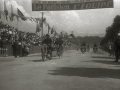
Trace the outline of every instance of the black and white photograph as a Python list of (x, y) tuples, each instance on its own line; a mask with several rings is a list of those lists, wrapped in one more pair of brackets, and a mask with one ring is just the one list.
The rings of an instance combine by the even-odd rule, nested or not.
[(120, 90), (120, 0), (0, 0), (0, 90)]

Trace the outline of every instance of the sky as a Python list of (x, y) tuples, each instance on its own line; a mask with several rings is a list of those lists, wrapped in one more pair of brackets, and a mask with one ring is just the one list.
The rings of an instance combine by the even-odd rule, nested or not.
[[(66, 31), (64, 32), (71, 33), (73, 30), (73, 33), (77, 36), (84, 36), (89, 35), (87, 36), (95, 35), (104, 36), (106, 32), (106, 28), (111, 25), (112, 25), (114, 19), (116, 15), (120, 15), (120, 0), (113, 0), (114, 2), (114, 8), (110, 8), (96, 9), (76, 10), (64, 11), (50, 11), (44, 12), (44, 17), (45, 17), (47, 22), (49, 23), (51, 27), (55, 27), (57, 32)], [(40, 11), (32, 11), (32, 1), (30, 0), (5, 0), (7, 6), (8, 11), (11, 12), (11, 4), (12, 4), (14, 9), (14, 13), (16, 13), (16, 8), (18, 8), (22, 11), (25, 16), (30, 17), (41, 17), (42, 15)], [(31, 32), (35, 32), (36, 30), (36, 23), (28, 20), (26, 21), (22, 21), (18, 23), (18, 29), (24, 31)], [(12, 22), (8, 21), (8, 22), (3, 18), (1, 19), (4, 23), (8, 23), (10, 25), (14, 27), (17, 27), (17, 21), (15, 20)], [(0, 10), (3, 11), (4, 1), (4, 0), (0, 0)], [(48, 32), (47, 31), (47, 28), (44, 24), (44, 33)]]

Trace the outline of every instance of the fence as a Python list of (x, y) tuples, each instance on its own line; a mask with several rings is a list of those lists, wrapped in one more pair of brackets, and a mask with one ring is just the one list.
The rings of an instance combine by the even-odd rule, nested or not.
[[(13, 56), (13, 50), (12, 45), (8, 45), (7, 48), (0, 48), (0, 57)], [(34, 54), (41, 53), (41, 46), (30, 46), (29, 52), (30, 54)], [(65, 46), (65, 50), (71, 50), (75, 49), (75, 47), (71, 47), (67, 46), (66, 48)]]
[(7, 48), (0, 48), (0, 57), (6, 57), (7, 55)]

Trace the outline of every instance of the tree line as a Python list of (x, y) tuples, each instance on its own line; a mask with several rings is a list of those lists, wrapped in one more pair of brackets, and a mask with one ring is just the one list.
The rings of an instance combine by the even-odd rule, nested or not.
[(77, 45), (80, 45), (84, 42), (88, 43), (86, 44), (91, 44), (92, 45), (96, 43), (96, 44), (100, 44), (101, 40), (102, 42), (103, 37), (95, 36), (85, 36), (83, 37), (79, 36), (74, 38), (69, 38), (67, 39), (68, 41), (73, 43)]
[(119, 15), (115, 16), (115, 17), (111, 26), (109, 26), (106, 28), (106, 32), (105, 36), (100, 43), (101, 45), (105, 45), (105, 43), (107, 43), (109, 41), (114, 41), (118, 33), (120, 33), (120, 15)]

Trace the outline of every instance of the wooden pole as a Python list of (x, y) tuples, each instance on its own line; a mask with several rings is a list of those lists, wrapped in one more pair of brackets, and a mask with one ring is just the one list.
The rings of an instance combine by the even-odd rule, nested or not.
[(43, 41), (43, 19), (44, 13), (42, 11), (42, 26), (41, 37)]

